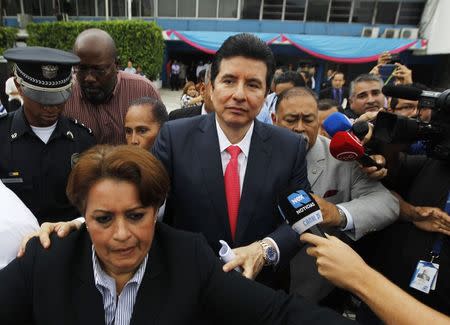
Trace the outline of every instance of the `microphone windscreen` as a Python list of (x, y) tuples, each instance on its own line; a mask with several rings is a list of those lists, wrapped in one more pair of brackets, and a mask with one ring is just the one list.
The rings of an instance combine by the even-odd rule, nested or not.
[(339, 112), (336, 112), (331, 114), (325, 119), (323, 123), (323, 127), (330, 137), (332, 137), (339, 131), (345, 131), (349, 130), (352, 126), (352, 123), (347, 116)]
[(405, 99), (412, 100), (419, 100), (421, 96), (422, 92), (422, 90), (417, 88), (408, 86), (400, 85), (395, 86), (393, 85), (387, 85), (382, 88), (382, 90), (383, 94), (390, 97)]
[(364, 121), (358, 121), (354, 123), (353, 124), (351, 129), (353, 133), (358, 139), (362, 141), (369, 131), (369, 126), (368, 122)]
[(351, 161), (356, 160), (360, 158), (364, 155), (365, 151), (363, 146), (359, 140), (356, 136), (348, 132), (344, 131), (340, 131), (335, 134), (332, 138), (329, 147), (331, 155), (335, 158), (339, 160), (346, 161)]
[(284, 191), (278, 196), (278, 209), (285, 220), (296, 232), (300, 234), (322, 222), (323, 218), (319, 206), (312, 196), (303, 190), (291, 188)]

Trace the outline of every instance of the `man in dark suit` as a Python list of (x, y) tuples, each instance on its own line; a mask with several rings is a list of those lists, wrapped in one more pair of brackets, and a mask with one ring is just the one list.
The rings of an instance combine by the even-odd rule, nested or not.
[[(214, 251), (218, 252), (220, 239), (226, 240), (235, 249), (236, 259), (223, 267), (228, 271), (239, 265), (244, 269), (243, 275), (253, 278), (259, 273), (264, 265), (286, 265), (298, 249), (298, 235), (278, 216), (276, 208), (276, 196), (288, 186), (295, 186), (309, 191), (305, 161), (306, 145), (304, 138), (286, 130), (261, 123), (254, 119), (261, 109), (269, 87), (274, 68), (274, 57), (269, 47), (259, 39), (249, 34), (238, 34), (227, 39), (217, 53), (211, 68), (211, 96), (215, 114), (169, 122), (162, 128), (153, 148), (153, 152), (164, 164), (171, 178), (171, 188), (166, 207), (165, 221), (177, 228), (203, 233)], [(274, 268), (265, 268), (259, 279), (272, 287), (281, 287), (274, 275)]]
[(345, 81), (344, 74), (341, 72), (336, 72), (331, 80), (331, 87), (321, 90), (319, 94), (319, 99), (332, 99), (336, 101), (340, 106), (346, 107), (347, 105), (349, 94), (348, 88), (344, 87)]

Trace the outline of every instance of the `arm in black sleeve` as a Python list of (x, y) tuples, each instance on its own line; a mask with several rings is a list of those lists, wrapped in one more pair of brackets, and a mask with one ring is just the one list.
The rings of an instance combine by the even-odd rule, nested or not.
[(17, 258), (0, 271), (0, 324), (22, 324), (31, 323), (33, 306), (33, 272), (37, 247), (37, 237), (28, 242), (25, 255), (21, 258)]

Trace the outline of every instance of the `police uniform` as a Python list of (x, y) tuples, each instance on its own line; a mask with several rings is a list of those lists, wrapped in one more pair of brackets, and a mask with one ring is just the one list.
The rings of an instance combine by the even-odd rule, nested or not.
[[(80, 215), (75, 208), (70, 204), (65, 194), (67, 180), (72, 167), (80, 153), (95, 144), (95, 140), (92, 135), (92, 131), (76, 121), (60, 116), (57, 121), (54, 129), (46, 143), (36, 134), (27, 120), (25, 112), (26, 108), (22, 107), (16, 111), (0, 118), (0, 157), (0, 177), (5, 185), (15, 192), (36, 217), (39, 223), (69, 220)], [(24, 96), (44, 106), (58, 105), (63, 103), (70, 97), (72, 80), (71, 67), (79, 62), (79, 58), (73, 54), (53, 49), (27, 47), (29, 48), (16, 48), (5, 51), (4, 55), (8, 60), (16, 63), (15, 70), (16, 79), (21, 86)]]

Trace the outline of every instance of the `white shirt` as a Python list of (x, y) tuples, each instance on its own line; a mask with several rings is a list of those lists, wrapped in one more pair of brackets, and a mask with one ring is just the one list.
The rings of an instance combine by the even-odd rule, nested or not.
[(29, 209), (25, 205), (15, 194), (0, 181), (0, 270), (15, 258), (19, 249), (22, 239), (27, 235), (39, 229), (38, 223), (36, 219)]
[(148, 253), (133, 276), (125, 285), (119, 295), (117, 296), (115, 280), (106, 273), (102, 268), (96, 255), (94, 246), (92, 246), (92, 258), (95, 286), (102, 295), (105, 314), (105, 324), (110, 325), (129, 325), (131, 319), (139, 288), (141, 284), (146, 268), (148, 257)]
[[(241, 151), (238, 157), (239, 180), (240, 182), (240, 193), (242, 196), (242, 191), (244, 178), (247, 165), (249, 150), (254, 126), (254, 122), (252, 122), (243, 139), (238, 143), (233, 145), (238, 146), (241, 150)], [(232, 156), (225, 150), (232, 145), (224, 133), (219, 124), (216, 117), (216, 125), (219, 143), (222, 164), (223, 174), (225, 174), (226, 168)]]
[(36, 134), (46, 145), (51, 135), (55, 129), (57, 124), (57, 121), (56, 123), (48, 127), (37, 127), (30, 125), (30, 126), (35, 134)]

